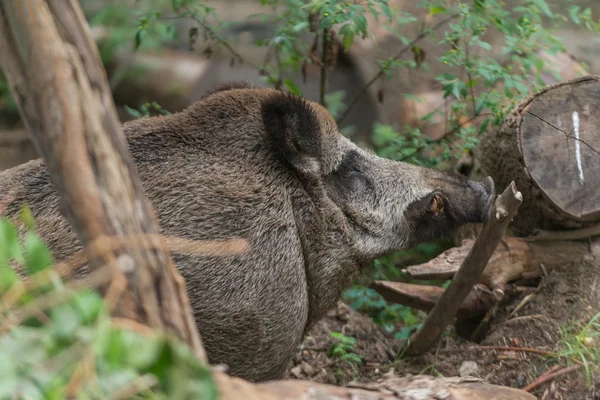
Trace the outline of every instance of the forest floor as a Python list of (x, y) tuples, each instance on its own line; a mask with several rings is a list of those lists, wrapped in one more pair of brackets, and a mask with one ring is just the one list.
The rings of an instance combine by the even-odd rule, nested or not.
[[(368, 317), (341, 303), (313, 328), (291, 363), (287, 376), (292, 379), (305, 379), (339, 385), (375, 382), (385, 374), (427, 374), (447, 377), (465, 375), (475, 376), (489, 383), (519, 388), (524, 388), (549, 369), (555, 370), (576, 364), (567, 353), (580, 362), (584, 358), (589, 365), (573, 372), (561, 375), (531, 391), (537, 398), (548, 400), (600, 400), (600, 331), (597, 325), (585, 331), (585, 327), (600, 310), (600, 263), (583, 263), (554, 269), (527, 292), (516, 293), (503, 301), (484, 339), (477, 344), (457, 336), (453, 326), (435, 348), (420, 357), (400, 357), (401, 344)], [(343, 354), (352, 353), (361, 357), (331, 355), (331, 348), (340, 342), (330, 332), (340, 332), (356, 339), (356, 343), (346, 348)], [(546, 351), (552, 355), (510, 350), (484, 349), (484, 346), (518, 347)], [(528, 296), (526, 304), (515, 313), (510, 314)]]

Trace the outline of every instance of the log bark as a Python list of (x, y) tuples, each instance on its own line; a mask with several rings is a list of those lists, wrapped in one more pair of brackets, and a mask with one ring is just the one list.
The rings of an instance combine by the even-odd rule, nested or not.
[(475, 284), (502, 238), (510, 221), (516, 213), (522, 201), (521, 193), (516, 188), (515, 183), (511, 182), (504, 192), (497, 198), (488, 221), (483, 225), (482, 230), (460, 268), (447, 288), (427, 317), (420, 329), (410, 337), (406, 352), (410, 354), (421, 354), (428, 350), (438, 340), (446, 326), (451, 322), (463, 302)]
[(293, 400), (310, 399), (333, 400), (366, 400), (403, 399), (435, 400), (442, 399), (465, 400), (494, 399), (527, 400), (534, 400), (536, 397), (522, 390), (485, 383), (478, 379), (469, 377), (465, 378), (441, 378), (423, 375), (386, 378), (381, 381), (368, 384), (356, 384), (351, 387), (339, 387), (307, 381), (293, 380), (283, 380), (252, 384), (237, 378), (233, 378), (221, 373), (216, 373), (215, 376), (220, 387), (222, 400), (236, 400), (240, 399), (255, 400)]
[[(585, 243), (562, 240), (550, 241), (531, 241), (527, 239), (505, 236), (490, 258), (489, 262), (477, 280), (477, 282), (486, 285), (490, 290), (502, 291), (507, 283), (541, 276), (545, 273), (549, 273), (553, 267), (573, 263), (582, 262), (591, 258), (590, 248)], [(408, 267), (404, 272), (413, 278), (427, 280), (441, 280), (452, 279), (457, 272), (474, 245), (474, 240), (466, 239), (461, 246), (449, 249), (427, 263)]]
[[(76, 0), (0, 0), (0, 61), (25, 124), (59, 194), (63, 213), (72, 225), (86, 249), (91, 266), (96, 269), (109, 264), (116, 277), (123, 277), (123, 268), (128, 267), (125, 286), (111, 285), (118, 305), (114, 314), (139, 321), (153, 328), (178, 336), (190, 345), (201, 358), (206, 359), (182, 278), (175, 269), (164, 241), (143, 240), (145, 236), (157, 237), (159, 229), (153, 208), (145, 196), (125, 140), (97, 48)], [(140, 234), (139, 246), (131, 246), (114, 252), (110, 245), (117, 239)]]
[(482, 173), (492, 176), (498, 187), (504, 187), (513, 179), (523, 194), (523, 204), (512, 225), (518, 235), (528, 235), (539, 229), (548, 230), (582, 228), (600, 220), (600, 115), (596, 111), (600, 94), (600, 76), (589, 75), (548, 86), (520, 103), (513, 112), (497, 130), (488, 130), (481, 138), (475, 157)]

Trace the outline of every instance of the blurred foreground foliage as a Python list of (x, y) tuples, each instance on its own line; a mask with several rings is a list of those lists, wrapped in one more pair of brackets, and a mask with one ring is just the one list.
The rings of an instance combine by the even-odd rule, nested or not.
[[(97, 293), (79, 282), (64, 282), (51, 267), (52, 257), (48, 248), (34, 230), (33, 220), (24, 212), (21, 219), (25, 227), (21, 239), (16, 225), (6, 218), (0, 219), (0, 376), (0, 399), (122, 399), (127, 398), (150, 399), (217, 399), (217, 392), (209, 368), (196, 358), (188, 346), (176, 339), (150, 330), (131, 321), (111, 319), (105, 300)], [(23, 279), (15, 272), (20, 270), (27, 279)]]

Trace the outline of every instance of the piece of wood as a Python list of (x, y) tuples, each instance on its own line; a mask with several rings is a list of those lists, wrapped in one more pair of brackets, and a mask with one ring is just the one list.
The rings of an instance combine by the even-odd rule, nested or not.
[(50, 174), (51, 181), (58, 190), (63, 212), (88, 252), (91, 266), (97, 269), (108, 264), (116, 278), (128, 275), (123, 288), (123, 279), (115, 279), (109, 287), (119, 300), (116, 315), (140, 321), (155, 329), (175, 335), (187, 342), (200, 358), (207, 359), (199, 336), (182, 277), (177, 273), (165, 244), (149, 246), (141, 240), (142, 246), (124, 248), (114, 252), (108, 245), (115, 237), (158, 235), (159, 229), (153, 208), (145, 196), (125, 140), (98, 51), (78, 2), (74, 0), (0, 0), (0, 62), (25, 125)]
[(497, 130), (489, 129), (481, 138), (480, 144), (475, 151), (475, 156), (482, 173), (491, 175), (499, 188), (514, 180), (523, 194), (523, 204), (512, 225), (520, 236), (530, 234), (536, 229), (551, 230), (581, 228), (600, 220), (600, 115), (596, 111), (600, 101), (600, 75), (587, 75), (549, 86), (521, 102)]
[[(370, 286), (383, 297), (386, 301), (407, 306), (424, 311), (430, 311), (440, 299), (443, 294), (445, 289), (439, 286), (435, 286), (412, 284), (401, 282), (375, 281)], [(464, 317), (471, 317), (485, 314), (491, 307), (495, 301), (490, 291), (473, 288), (461, 304), (457, 312), (457, 316)]]
[(535, 400), (536, 397), (519, 389), (485, 383), (480, 379), (470, 377), (466, 378), (452, 377), (445, 378), (423, 375), (415, 376), (409, 375), (401, 377), (393, 376), (380, 381), (367, 384), (349, 384), (347, 388), (301, 380), (283, 380), (254, 384), (216, 372), (215, 376), (221, 393), (221, 400), (236, 400), (240, 399), (255, 400), (291, 400), (310, 399), (333, 400), (361, 400), (410, 399), (431, 400), (445, 399), (462, 400)]
[[(504, 290), (504, 286), (510, 282), (542, 276), (544, 272), (541, 266), (542, 264), (548, 273), (556, 266), (584, 261), (590, 259), (591, 255), (589, 247), (585, 243), (561, 240), (549, 241), (531, 241), (527, 238), (507, 237), (505, 236), (490, 258), (489, 262), (479, 277), (477, 282), (485, 285), (492, 290)], [(414, 279), (429, 280), (452, 279), (473, 247), (474, 239), (465, 239), (461, 246), (449, 249), (427, 263), (411, 266), (403, 271)]]
[(415, 355), (422, 354), (430, 348), (438, 340), (446, 326), (451, 322), (462, 303), (477, 281), (502, 238), (508, 225), (517, 211), (522, 201), (522, 195), (517, 189), (514, 182), (512, 182), (496, 200), (488, 221), (484, 223), (482, 230), (460, 268), (441, 297), (429, 314), (419, 330), (411, 336), (406, 349), (406, 353)]

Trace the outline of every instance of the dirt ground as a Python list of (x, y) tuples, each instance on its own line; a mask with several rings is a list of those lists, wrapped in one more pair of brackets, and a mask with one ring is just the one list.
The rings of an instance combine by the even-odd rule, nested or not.
[[(408, 358), (399, 356), (401, 343), (372, 322), (370, 318), (341, 303), (313, 328), (290, 365), (288, 377), (294, 379), (308, 379), (313, 381), (343, 385), (353, 382), (365, 383), (374, 381), (386, 374), (426, 374), (447, 376), (473, 375), (493, 384), (523, 388), (551, 368), (559, 369), (576, 363), (567, 359), (529, 352), (482, 349), (482, 346), (520, 347), (558, 353), (567, 351), (569, 347), (587, 346), (598, 354), (600, 336), (582, 335), (579, 341), (577, 335), (593, 316), (600, 312), (600, 262), (566, 265), (551, 271), (524, 291), (514, 293), (502, 302), (486, 336), (480, 343), (474, 343), (457, 336), (453, 326), (436, 347), (423, 356)], [(568, 399), (585, 400), (600, 399), (600, 360), (596, 359), (596, 364), (589, 367), (593, 374), (590, 386), (583, 368), (560, 376), (535, 388), (532, 393), (542, 400)], [(336, 341), (329, 332), (339, 332), (357, 339), (352, 351), (362, 357), (362, 362), (350, 363), (330, 354), (331, 347)], [(526, 297), (526, 303), (515, 313), (511, 314)]]

